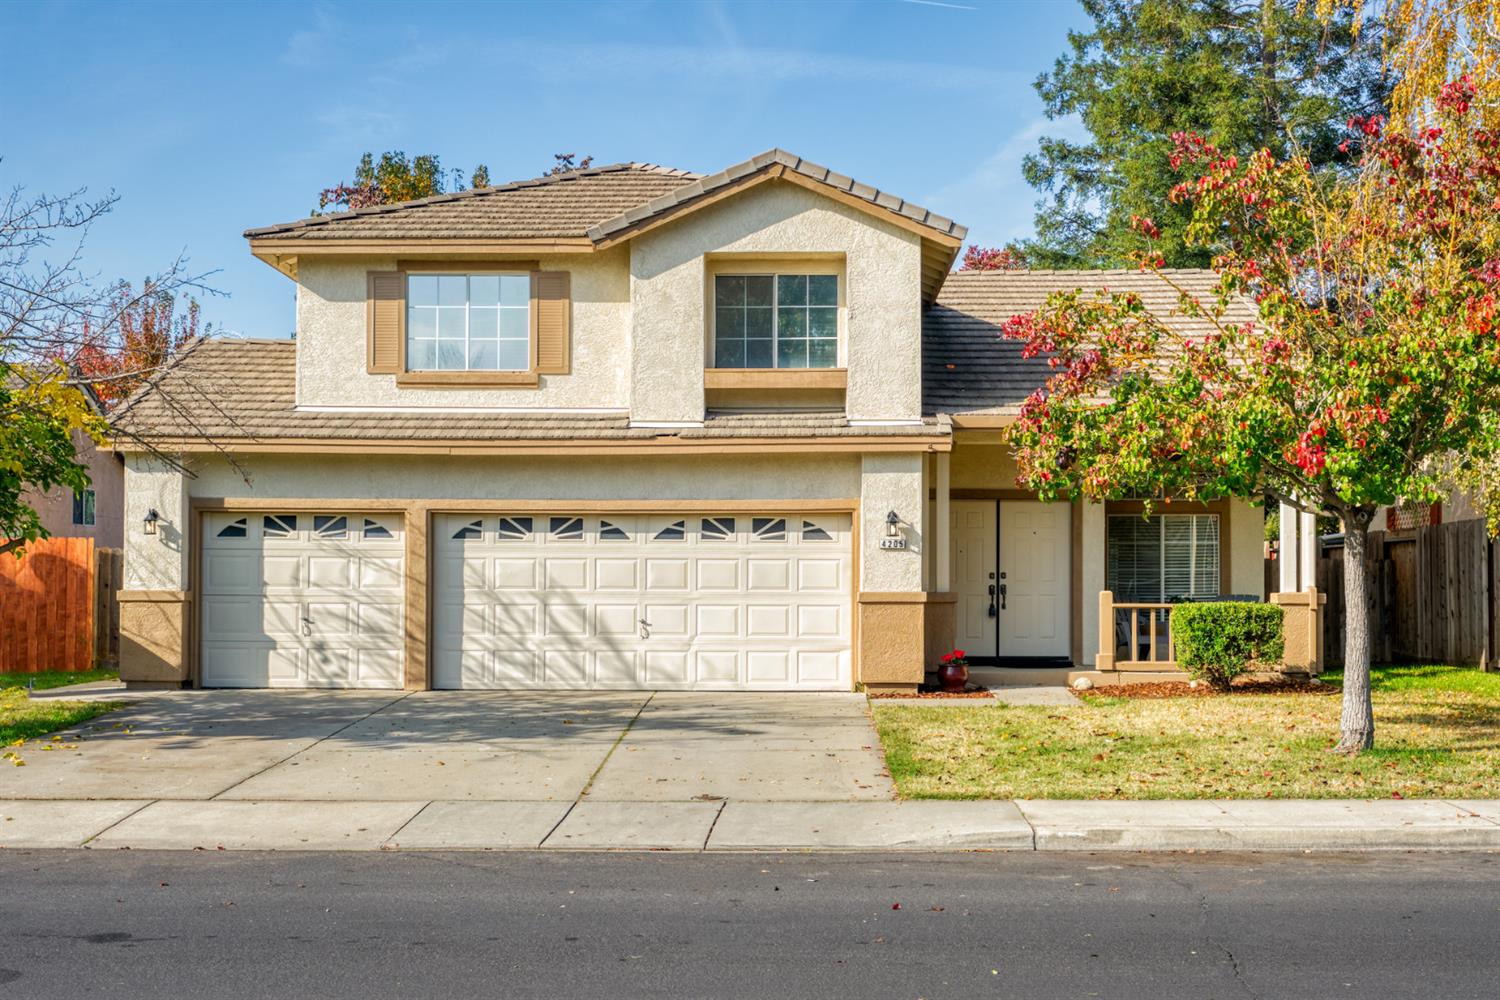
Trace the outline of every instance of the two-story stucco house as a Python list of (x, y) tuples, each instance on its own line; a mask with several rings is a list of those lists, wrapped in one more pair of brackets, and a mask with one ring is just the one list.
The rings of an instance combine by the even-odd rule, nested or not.
[(913, 687), (954, 642), (975, 657), (1086, 670), (1144, 654), (1117, 648), (1100, 621), (1100, 591), (1141, 601), (1262, 591), (1262, 512), (1241, 501), (1178, 505), (1147, 521), (1137, 505), (1043, 504), (1018, 488), (999, 432), (1048, 369), (997, 338), (998, 324), (1059, 288), (1102, 283), (1136, 287), (1169, 312), (1176, 295), (1149, 274), (949, 273), (966, 230), (901, 198), (775, 150), (712, 175), (627, 163), (248, 231), (249, 250), (298, 285), (295, 341), (201, 340), (119, 418), (160, 450), (128, 454), (122, 673), (130, 682), (259, 687), (848, 689)]

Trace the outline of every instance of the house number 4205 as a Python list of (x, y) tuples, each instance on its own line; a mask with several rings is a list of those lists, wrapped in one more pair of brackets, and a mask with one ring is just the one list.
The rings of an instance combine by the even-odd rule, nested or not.
[(880, 540), (880, 548), (890, 550), (903, 550), (907, 548), (907, 538), (899, 536), (897, 537), (888, 537)]

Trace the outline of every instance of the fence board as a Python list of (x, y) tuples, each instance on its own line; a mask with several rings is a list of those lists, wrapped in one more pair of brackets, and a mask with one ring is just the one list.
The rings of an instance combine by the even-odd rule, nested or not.
[(93, 665), (95, 560), (94, 544), (91, 538), (53, 538), (28, 544), (24, 557), (0, 556), (0, 670), (27, 672), (47, 670), (87, 670)]
[[(1496, 651), (1500, 636), (1500, 542), (1488, 539), (1483, 521), (1474, 520), (1422, 527), (1393, 535), (1382, 532), (1371, 532), (1367, 568), (1370, 595), (1372, 658), (1378, 662), (1418, 661), (1496, 667)], [(1325, 660), (1328, 666), (1341, 666), (1346, 623), (1343, 595), (1344, 572), (1343, 551), (1336, 548), (1320, 556), (1316, 584), (1328, 597), (1324, 620)]]

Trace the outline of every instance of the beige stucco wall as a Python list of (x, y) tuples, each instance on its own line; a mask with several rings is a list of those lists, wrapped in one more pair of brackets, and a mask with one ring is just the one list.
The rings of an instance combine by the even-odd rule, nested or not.
[(920, 418), (920, 239), (905, 230), (790, 183), (770, 181), (632, 240), (630, 247), (633, 354), (630, 359), (632, 418), (652, 422), (696, 421), (702, 419), (706, 329), (705, 253), (763, 254), (833, 253), (846, 255), (844, 362), (848, 368), (847, 413), (851, 419), (908, 420)]
[(75, 432), (73, 438), (78, 457), (87, 468), (95, 495), (95, 525), (78, 525), (73, 523), (73, 493), (67, 489), (55, 489), (43, 494), (28, 494), (24, 499), (37, 513), (44, 528), (52, 537), (92, 537), (98, 547), (119, 548), (123, 545), (122, 513), (124, 482), (123, 466), (120, 457), (112, 451), (100, 451), (84, 433)]
[[(920, 592), (923, 588), (923, 555), (926, 547), (922, 527), (925, 494), (922, 456), (915, 454), (870, 454), (863, 457), (860, 480), (862, 557), (859, 589), (863, 592)], [(879, 548), (887, 532), (886, 516), (893, 510), (901, 520), (900, 530), (908, 543), (904, 551)]]
[[(126, 590), (184, 590), (188, 587), (187, 499), (187, 480), (179, 470), (160, 460), (140, 455), (131, 455), (126, 458), (124, 520), (125, 536), (124, 577), (123, 585)], [(155, 535), (144, 534), (144, 519), (150, 509), (155, 509), (160, 517)]]
[(394, 269), (395, 258), (303, 259), (298, 268), (297, 328), (298, 350), (298, 401), (299, 405), (475, 407), (517, 409), (625, 409), (628, 405), (627, 355), (629, 327), (629, 250), (621, 247), (595, 255), (572, 255), (546, 259), (545, 268), (571, 272), (572, 317), (571, 370), (567, 375), (542, 376), (538, 388), (397, 388), (394, 375), (371, 375), (366, 373), (366, 325), (367, 271)]

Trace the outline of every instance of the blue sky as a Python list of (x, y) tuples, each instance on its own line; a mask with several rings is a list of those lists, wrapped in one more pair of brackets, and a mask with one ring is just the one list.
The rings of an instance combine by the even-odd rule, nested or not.
[(537, 176), (561, 150), (593, 155), (598, 163), (639, 160), (710, 172), (777, 145), (968, 223), (972, 240), (993, 245), (1030, 232), (1034, 194), (1020, 177), (1020, 161), (1043, 133), (1077, 135), (1076, 122), (1048, 123), (1030, 84), (1064, 50), (1066, 30), (1087, 24), (1072, 0), (833, 3), (383, 3), (22, 4), (0, 0), (0, 32), (9, 42), (0, 71), (0, 186), (54, 192), (87, 186), (94, 195), (113, 189), (123, 200), (91, 236), (85, 263), (102, 277), (140, 279), (184, 252), (228, 297), (205, 300), (205, 319), (244, 336), (287, 336), (293, 327), (293, 284), (248, 254), (241, 231), (307, 215), (320, 189), (349, 178), (361, 151), (437, 152), (446, 166), (488, 165), (494, 182)]

